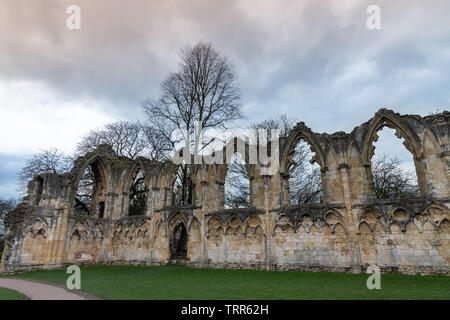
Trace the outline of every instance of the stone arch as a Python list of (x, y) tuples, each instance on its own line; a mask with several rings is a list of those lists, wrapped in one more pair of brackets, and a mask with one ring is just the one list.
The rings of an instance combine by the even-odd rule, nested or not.
[(373, 231), (371, 227), (366, 221), (363, 221), (359, 223), (358, 228), (358, 232), (361, 233), (372, 233)]
[(318, 163), (322, 170), (326, 170), (326, 166), (327, 168), (324, 152), (320, 144), (316, 138), (314, 133), (302, 122), (301, 122), (296, 125), (287, 138), (281, 154), (280, 169), (281, 172), (287, 174), (290, 165), (291, 159), (292, 154), (295, 148), (299, 141), (303, 139), (310, 147), (312, 152), (316, 153), (313, 159), (313, 161)]
[(334, 225), (331, 231), (333, 234), (337, 234), (337, 235), (341, 234), (343, 235), (347, 235), (347, 230), (345, 226), (346, 225), (341, 222), (339, 222)]
[(445, 150), (442, 150), (441, 146), (439, 143), (439, 138), (430, 130), (426, 128), (423, 134), (422, 145), (423, 147), (425, 160), (427, 164), (427, 192), (437, 197), (449, 195), (449, 183), (450, 179), (445, 158), (443, 157)]
[(385, 231), (388, 227), (388, 225), (383, 217), (383, 214), (376, 208), (371, 206), (367, 206), (359, 210), (356, 217), (356, 221), (358, 226), (358, 230), (359, 230), (359, 226), (363, 223), (367, 224), (367, 225), (371, 231), (371, 232), (375, 232), (376, 230), (380, 230), (379, 229), (380, 224), (383, 228)]
[(89, 226), (86, 222), (80, 221), (75, 224), (71, 231), (70, 235), (70, 239), (71, 241), (76, 240), (80, 241), (81, 240), (90, 240), (91, 233), (90, 230)]
[(208, 221), (208, 227), (207, 236), (210, 237), (216, 237), (220, 236), (224, 234), (224, 225), (222, 221), (217, 217), (211, 217)]
[(197, 217), (193, 216), (190, 220), (188, 226), (189, 242), (187, 252), (187, 256), (190, 260), (191, 261), (197, 261), (201, 259), (201, 249), (202, 245), (201, 238), (201, 224)]
[(173, 202), (173, 184), (175, 180), (175, 176), (178, 166), (171, 162), (165, 162), (154, 166), (152, 169), (151, 178), (152, 201), (153, 201), (152, 205), (154, 209), (158, 209), (164, 207), (171, 206)]
[(296, 228), (295, 228), (297, 233), (299, 231), (297, 230), (303, 229), (307, 232), (305, 233), (310, 233), (312, 229), (313, 230), (317, 229), (317, 227), (313, 228), (314, 224), (313, 218), (310, 214), (306, 213), (304, 215), (303, 213), (300, 219), (297, 223)]
[(140, 222), (137, 228), (137, 232), (136, 233), (137, 239), (145, 239), (149, 237), (150, 231), (150, 226), (148, 222), (144, 220)]
[(182, 214), (178, 213), (173, 216), (169, 221), (168, 229), (169, 231), (169, 248), (171, 256), (179, 256), (186, 257), (187, 255), (189, 238), (188, 231), (188, 223), (186, 219)]
[(118, 240), (121, 238), (123, 233), (124, 227), (122, 222), (119, 221), (115, 223), (112, 229), (112, 237), (113, 241)]
[(190, 232), (194, 227), (199, 226), (199, 227), (201, 226), (201, 222), (200, 221), (196, 216), (192, 216), (187, 223), (187, 230)]
[(121, 178), (118, 185), (118, 192), (128, 193), (130, 189), (135, 175), (137, 170), (142, 170), (145, 177), (145, 183), (148, 188), (150, 187), (151, 179), (151, 174), (147, 168), (144, 162), (145, 158), (139, 157), (133, 161), (127, 168)]
[(240, 235), (244, 233), (244, 228), (243, 230), (244, 225), (242, 221), (235, 215), (231, 215), (233, 216), (230, 216), (225, 225), (225, 234), (230, 235)]
[(343, 216), (338, 210), (334, 209), (328, 209), (324, 216), (324, 220), (327, 227), (328, 226), (333, 234), (337, 231), (341, 230), (342, 229), (345, 234), (347, 234), (347, 230), (346, 225), (343, 219)]
[[(318, 202), (320, 198), (328, 198), (328, 194), (325, 181), (325, 173), (328, 169), (327, 164), (326, 153), (317, 136), (302, 122), (296, 125), (287, 138), (281, 152), (280, 166), (281, 182), (282, 202), (288, 205), (294, 200), (293, 195), (295, 195), (295, 202), (313, 201)], [(309, 166), (307, 163), (306, 172), (301, 173), (304, 174), (307, 172), (313, 173), (314, 172), (320, 174), (318, 175), (320, 185), (312, 184), (317, 186), (319, 190), (314, 190), (311, 194), (315, 196), (304, 199), (298, 194), (293, 193), (292, 184), (296, 176), (291, 170), (295, 169), (294, 163), (296, 163), (295, 158), (297, 147), (301, 145), (301, 139), (309, 149), (312, 154)], [(315, 163), (320, 168), (314, 168)], [(332, 147), (326, 150), (331, 152)], [(328, 145), (326, 141), (323, 144)]]
[(244, 221), (244, 225), (243, 229), (245, 235), (257, 235), (257, 234), (261, 235), (261, 231), (263, 231), (262, 234), (264, 234), (264, 230), (262, 221), (261, 220), (257, 215), (253, 214), (252, 214)]
[[(218, 178), (219, 182), (223, 184), (223, 191), (219, 190), (219, 202), (221, 205), (223, 202), (223, 208), (242, 208), (251, 207), (253, 199), (251, 189), (252, 189), (253, 165), (248, 163), (248, 159), (245, 159), (242, 153), (236, 151), (232, 156), (226, 159), (234, 162), (232, 163), (226, 163), (222, 165), (219, 165), (219, 174)], [(238, 189), (231, 192), (230, 194), (230, 189), (234, 189)], [(238, 156), (241, 160), (236, 160)], [(221, 189), (222, 185), (221, 184), (219, 189)]]
[[(415, 131), (408, 123), (405, 118), (386, 109), (382, 109), (369, 121), (367, 130), (364, 135), (361, 156), (362, 164), (368, 168), (372, 168), (371, 161), (375, 151), (375, 146), (372, 144), (378, 140), (378, 135), (377, 133), (385, 127), (395, 130), (395, 136), (400, 139), (403, 139), (403, 144), (405, 147), (412, 155), (420, 191), (423, 195), (427, 194), (425, 173), (426, 171), (422, 162), (424, 157), (421, 140)], [(367, 177), (373, 177), (371, 169)]]
[(358, 222), (365, 221), (370, 224), (372, 224), (376, 223), (378, 219), (382, 216), (382, 213), (377, 209), (371, 206), (367, 206), (359, 210), (356, 217)]
[(195, 197), (194, 194), (194, 186), (195, 170), (195, 166), (188, 164), (180, 164), (171, 167), (169, 173), (168, 178), (170, 183), (171, 197), (171, 205), (192, 205)]
[(426, 221), (430, 222), (433, 225), (438, 229), (445, 223), (446, 223), (450, 222), (450, 210), (444, 205), (443, 205), (436, 203), (431, 203), (424, 211), (427, 217)]
[(295, 231), (294, 225), (291, 222), (288, 216), (284, 214), (280, 214), (274, 218), (272, 225), (273, 225), (272, 234), (274, 236), (278, 233), (294, 233)]
[(105, 229), (103, 225), (99, 223), (95, 223), (92, 228), (92, 236), (94, 240), (102, 240), (104, 239)]
[(396, 137), (404, 139), (404, 144), (407, 150), (412, 154), (414, 158), (422, 158), (422, 146), (418, 136), (405, 120), (403, 120), (401, 116), (387, 110), (383, 109), (376, 114), (376, 116), (369, 121), (369, 126), (366, 132), (362, 148), (362, 161), (364, 165), (369, 165), (374, 152), (373, 142), (377, 139), (377, 132), (386, 126), (392, 129), (396, 130)]
[(76, 174), (76, 177), (74, 185), (75, 192), (74, 193), (72, 202), (76, 211), (77, 206), (82, 205), (82, 202), (78, 201), (77, 194), (79, 190), (81, 180), (89, 167), (92, 171), (93, 179), (93, 187), (91, 191), (91, 202), (89, 208), (84, 208), (84, 211), (89, 211), (89, 215), (91, 215), (103, 218), (105, 213), (105, 202), (107, 194), (111, 192), (112, 187), (111, 185), (110, 168), (105, 164), (106, 162), (99, 155), (95, 155), (83, 163)]
[(398, 207), (393, 208), (388, 215), (389, 215), (389, 225), (390, 229), (393, 224), (394, 224), (398, 226), (402, 232), (406, 232), (406, 227), (409, 222), (413, 220), (414, 213), (412, 212), (407, 208), (400, 206), (396, 206)]
[(126, 182), (126, 194), (128, 194), (128, 216), (137, 215), (146, 215), (147, 208), (148, 194), (148, 181), (146, 172), (142, 163), (138, 160), (134, 163), (133, 168), (129, 173)]
[(133, 221), (130, 221), (124, 225), (123, 235), (125, 239), (127, 242), (131, 242), (136, 239), (136, 232), (137, 232), (135, 224)]
[(153, 231), (154, 229), (153, 239), (156, 241), (157, 238), (161, 238), (167, 236), (167, 229), (165, 226), (164, 220), (161, 218), (157, 218), (153, 223)]
[(39, 205), (43, 195), (44, 183), (44, 178), (41, 176), (37, 176), (35, 179), (34, 184), (35, 182), (35, 201), (34, 201), (36, 205)]
[(110, 170), (109, 166), (105, 163), (108, 163), (99, 155), (95, 155), (84, 161), (83, 165), (77, 170), (75, 184), (75, 188), (81, 179), (84, 172), (89, 166), (96, 165), (96, 171), (98, 171), (93, 174), (98, 174), (99, 178), (104, 179), (105, 188), (109, 191), (111, 190), (111, 183)]

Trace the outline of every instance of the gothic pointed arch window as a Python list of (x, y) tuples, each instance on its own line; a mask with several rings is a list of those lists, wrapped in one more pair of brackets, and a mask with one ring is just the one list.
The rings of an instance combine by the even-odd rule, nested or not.
[(227, 165), (227, 170), (224, 182), (224, 209), (239, 208), (245, 208), (250, 207), (250, 178), (245, 161), (239, 153), (234, 153)]
[(323, 195), (322, 192), (322, 181), (320, 165), (315, 160), (315, 155), (310, 146), (302, 137), (295, 146), (291, 154), (289, 165), (287, 169), (288, 176), (290, 203), (293, 205), (309, 203), (318, 203), (322, 202)]
[(147, 199), (148, 189), (145, 183), (145, 177), (143, 169), (139, 165), (133, 175), (132, 181), (129, 193), (129, 211), (128, 215), (131, 216), (141, 215), (145, 215), (147, 206)]
[(99, 160), (97, 159), (86, 166), (82, 173), (77, 186), (77, 190), (73, 207), (73, 211), (75, 214), (91, 216), (100, 218), (104, 218), (105, 214), (106, 181), (104, 169)]
[(192, 173), (191, 170), (192, 170), (191, 166), (184, 164), (180, 164), (177, 168), (174, 173), (172, 187), (172, 205), (189, 205), (193, 204), (194, 198), (193, 191), (194, 193), (194, 188), (193, 183), (191, 177)]
[(188, 235), (186, 227), (184, 223), (180, 221), (174, 226), (170, 241), (170, 246), (171, 256), (174, 257), (186, 257), (187, 253), (188, 245)]
[(405, 140), (397, 134), (397, 130), (391, 128), (387, 126), (382, 126), (375, 134), (372, 152), (371, 163), (371, 171), (375, 196), (378, 199), (387, 199), (414, 198), (420, 196), (418, 178), (414, 161), (413, 156), (409, 150), (405, 147)]
[(44, 183), (44, 179), (40, 176), (36, 178), (35, 183), (35, 204), (38, 205), (42, 198), (43, 192)]

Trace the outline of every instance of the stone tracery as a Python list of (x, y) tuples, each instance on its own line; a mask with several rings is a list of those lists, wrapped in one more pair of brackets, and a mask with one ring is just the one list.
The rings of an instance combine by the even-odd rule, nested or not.
[[(76, 160), (72, 171), (62, 175), (42, 174), (30, 183), (27, 196), (18, 208), (24, 220), (33, 222), (20, 224), (8, 232), (7, 246), (1, 268), (8, 271), (61, 265), (67, 263), (123, 263), (164, 264), (169, 262), (174, 252), (174, 245), (184, 236), (186, 249), (183, 262), (196, 266), (310, 270), (363, 270), (374, 263), (386, 271), (444, 273), (449, 273), (449, 251), (450, 195), (449, 190), (450, 154), (449, 133), (450, 121), (448, 112), (424, 117), (397, 114), (382, 108), (371, 120), (355, 128), (351, 133), (339, 132), (332, 134), (314, 132), (303, 123), (299, 123), (289, 136), (281, 139), (278, 171), (270, 176), (262, 174), (260, 163), (251, 166), (251, 202), (248, 208), (224, 208), (220, 196), (220, 187), (227, 169), (226, 164), (198, 164), (190, 166), (193, 191), (189, 202), (177, 204), (173, 188), (173, 174), (178, 168), (172, 163), (154, 163), (143, 158), (132, 160), (116, 156), (110, 147), (104, 145)], [(370, 160), (373, 153), (373, 141), (377, 139), (377, 131), (384, 126), (394, 128), (414, 157), (423, 197), (410, 200), (376, 200), (370, 185)], [(315, 154), (314, 160), (320, 165), (324, 192), (323, 203), (291, 205), (286, 194), (287, 173), (293, 149), (300, 139), (306, 140)], [(95, 185), (90, 215), (81, 216), (74, 213), (73, 207), (79, 182), (84, 171), (87, 167), (92, 167)], [(129, 204), (131, 183), (136, 177), (139, 171), (145, 186), (145, 208), (142, 215), (131, 216)]]

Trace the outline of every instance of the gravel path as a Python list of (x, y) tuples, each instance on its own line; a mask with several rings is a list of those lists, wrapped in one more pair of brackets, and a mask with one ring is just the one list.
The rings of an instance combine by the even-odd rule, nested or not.
[(32, 300), (91, 300), (100, 299), (92, 295), (77, 290), (68, 290), (64, 285), (52, 284), (34, 280), (28, 280), (13, 278), (0, 278), (0, 287), (18, 291)]

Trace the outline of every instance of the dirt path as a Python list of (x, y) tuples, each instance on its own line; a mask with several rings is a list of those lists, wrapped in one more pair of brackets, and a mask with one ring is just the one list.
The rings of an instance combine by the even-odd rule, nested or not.
[(32, 300), (98, 300), (99, 298), (87, 293), (82, 292), (78, 290), (68, 290), (64, 285), (52, 284), (34, 280), (29, 280), (13, 278), (0, 278), (0, 287), (14, 290), (23, 294)]

